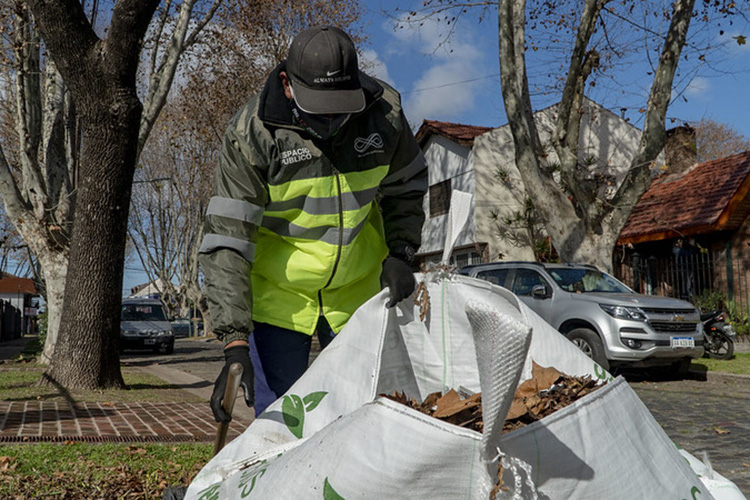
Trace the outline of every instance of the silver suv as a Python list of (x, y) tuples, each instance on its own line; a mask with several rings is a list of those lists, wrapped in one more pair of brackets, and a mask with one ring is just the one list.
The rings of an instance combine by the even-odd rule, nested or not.
[(638, 294), (616, 279), (593, 266), (573, 264), (545, 264), (534, 262), (494, 262), (463, 267), (459, 273), (486, 280), (509, 289), (534, 311), (605, 369), (620, 365), (643, 367), (671, 365), (679, 373), (686, 373), (692, 359), (703, 355), (703, 331), (699, 312), (690, 302), (666, 297)]

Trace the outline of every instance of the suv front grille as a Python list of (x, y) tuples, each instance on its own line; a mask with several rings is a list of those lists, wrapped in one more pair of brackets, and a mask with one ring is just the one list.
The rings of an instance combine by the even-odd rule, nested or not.
[(648, 315), (666, 315), (687, 316), (696, 314), (695, 309), (686, 308), (680, 309), (672, 309), (650, 308), (641, 306), (640, 308)]
[(696, 329), (696, 323), (665, 321), (649, 321), (650, 326), (656, 331), (660, 333), (695, 333)]

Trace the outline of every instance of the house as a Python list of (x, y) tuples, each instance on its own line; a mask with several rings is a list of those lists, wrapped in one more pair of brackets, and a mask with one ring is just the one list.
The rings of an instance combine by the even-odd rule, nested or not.
[(154, 298), (158, 299), (161, 298), (162, 292), (165, 288), (162, 279), (158, 278), (151, 282), (140, 284), (133, 287), (131, 289), (129, 297), (150, 298)]
[[(416, 135), (428, 163), (429, 189), (424, 201), (426, 219), (418, 255), (421, 261), (428, 265), (439, 262), (444, 247), (451, 193), (456, 190), (468, 192), (473, 196), (469, 221), (454, 246), (451, 262), (458, 266), (478, 262), (497, 260), (534, 260), (534, 252), (522, 228), (511, 227), (504, 222), (522, 212), (526, 203), (526, 197), (520, 175), (515, 163), (515, 149), (509, 125), (493, 128), (425, 120)], [(624, 178), (639, 144), (641, 132), (627, 121), (590, 100), (585, 100), (581, 127), (579, 152), (582, 163), (587, 165), (590, 176), (606, 177), (610, 182), (602, 184), (603, 196)], [(557, 106), (552, 106), (534, 113), (542, 144), (548, 144), (553, 130)], [(550, 161), (554, 161), (554, 152), (549, 152)]]
[[(447, 216), (450, 206), (451, 192), (455, 190), (474, 193), (473, 159), (472, 150), (475, 138), (491, 131), (491, 127), (484, 127), (445, 122), (424, 120), (415, 137), (423, 151), (428, 165), (429, 191), (425, 197), (423, 205), (426, 216), (422, 234), (422, 245), (418, 251), (421, 262), (438, 263), (442, 255), (447, 229)], [(476, 241), (472, 217), (457, 239), (452, 258), (461, 265), (469, 264), (486, 260), (482, 243)]]
[(19, 277), (3, 273), (0, 277), (0, 341), (9, 340), (19, 338), (25, 333), (33, 332), (33, 327), (37, 314), (37, 310), (31, 300), (39, 296), (33, 279)]
[[(647, 285), (660, 287), (653, 292), (669, 295), (693, 296), (704, 290), (721, 290), (729, 299), (740, 298), (746, 303), (748, 298), (750, 227), (750, 151), (700, 163), (695, 163), (695, 155), (687, 158), (687, 166), (656, 178), (634, 208), (618, 240), (622, 265), (619, 271), (625, 281), (635, 288), (646, 287), (644, 270), (637, 268), (646, 258), (652, 260), (653, 283)], [(692, 290), (681, 290), (677, 279), (673, 254), (674, 244), (678, 238), (692, 243), (697, 250), (691, 256)]]

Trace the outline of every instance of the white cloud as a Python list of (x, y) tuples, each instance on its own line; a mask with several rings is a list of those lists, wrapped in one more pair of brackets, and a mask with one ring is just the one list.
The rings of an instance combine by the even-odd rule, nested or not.
[[(393, 38), (402, 54), (408, 51), (418, 52), (430, 65), (413, 79), (411, 88), (401, 89), (404, 96), (404, 108), (411, 123), (418, 124), (424, 119), (452, 120), (475, 107), (481, 82), (471, 81), (487, 76), (487, 65), (483, 63), (483, 54), (472, 37), (472, 31), (468, 26), (460, 27), (453, 32), (449, 26), (433, 21), (427, 20), (418, 27), (406, 26), (393, 32)], [(384, 29), (391, 30), (391, 25), (386, 24)]]
[(388, 67), (379, 57), (377, 51), (370, 49), (362, 51), (361, 58), (361, 65), (367, 74), (382, 80), (391, 85), (394, 86), (394, 82), (388, 73)]
[(690, 97), (702, 97), (707, 95), (711, 89), (710, 81), (706, 78), (702, 77), (694, 77), (688, 85), (685, 92)]

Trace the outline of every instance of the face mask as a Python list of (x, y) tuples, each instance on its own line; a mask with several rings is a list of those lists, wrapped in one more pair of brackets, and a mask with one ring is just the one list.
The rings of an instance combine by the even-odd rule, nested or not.
[(311, 135), (316, 138), (325, 141), (336, 135), (343, 125), (348, 121), (350, 114), (324, 115), (307, 113), (301, 110), (293, 99), (289, 101), (292, 114), (297, 122)]

